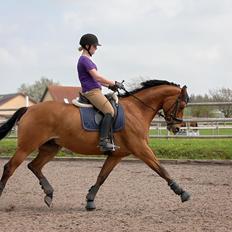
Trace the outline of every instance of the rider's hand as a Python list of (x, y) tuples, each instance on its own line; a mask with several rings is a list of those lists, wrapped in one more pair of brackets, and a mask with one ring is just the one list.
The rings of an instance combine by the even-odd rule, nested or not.
[(115, 85), (117, 88), (118, 89), (124, 89), (124, 87), (123, 83), (115, 81)]
[(122, 83), (115, 81), (115, 84), (113, 85), (109, 85), (109, 87), (108, 88), (115, 92), (116, 91), (119, 89), (124, 89), (124, 87), (123, 83)]

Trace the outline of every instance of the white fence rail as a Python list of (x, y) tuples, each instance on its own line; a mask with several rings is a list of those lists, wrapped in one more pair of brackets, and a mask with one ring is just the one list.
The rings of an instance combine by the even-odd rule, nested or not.
[[(232, 138), (232, 134), (224, 135), (220, 135), (220, 129), (231, 129), (232, 127), (232, 118), (186, 118), (185, 117), (184, 122), (186, 122), (186, 127), (182, 127), (181, 130), (185, 132), (183, 136), (183, 134), (175, 135), (171, 135), (168, 131), (168, 135), (161, 135), (161, 131), (166, 129), (166, 127), (162, 126), (165, 122), (164, 120), (159, 118), (155, 118), (152, 122), (150, 128), (153, 129), (157, 130), (158, 134), (159, 135), (150, 135), (150, 138), (187, 138), (202, 139), (207, 138), (205, 139), (213, 138), (211, 139), (220, 138)], [(188, 103), (187, 107), (202, 106), (202, 107), (207, 106), (232, 106), (232, 102), (203, 102), (199, 103)], [(204, 129), (205, 131), (205, 129), (212, 130), (213, 134), (211, 135), (200, 135), (199, 131)], [(198, 126), (194, 127), (190, 126), (191, 122), (197, 122)], [(226, 124), (231, 123), (231, 126)]]
[[(166, 130), (166, 127), (161, 125), (165, 125), (165, 121), (161, 119), (155, 119), (152, 121), (150, 129), (157, 131), (157, 135), (151, 135), (148, 137), (153, 138), (190, 138), (201, 139), (208, 138), (206, 139), (213, 138), (211, 139), (220, 138), (232, 138), (232, 133), (227, 135), (221, 135), (220, 132), (221, 129), (232, 129), (232, 118), (194, 118), (190, 119), (185, 119), (182, 121), (186, 122), (186, 127), (181, 127), (181, 132), (183, 132), (176, 135), (171, 135), (169, 131), (167, 135), (162, 135), (162, 131)], [(200, 135), (200, 130), (211, 130), (212, 134), (213, 135)], [(199, 126), (190, 126), (191, 121), (192, 122), (197, 122)], [(224, 123), (231, 123), (231, 125), (227, 125)]]

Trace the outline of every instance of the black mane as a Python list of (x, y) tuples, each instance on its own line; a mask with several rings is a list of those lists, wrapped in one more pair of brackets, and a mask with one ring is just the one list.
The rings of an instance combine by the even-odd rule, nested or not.
[(144, 89), (145, 89), (155, 86), (166, 85), (170, 85), (178, 87), (180, 87), (180, 85), (176, 84), (175, 83), (164, 80), (147, 80), (149, 81), (142, 82), (140, 83), (141, 87), (127, 92), (119, 95), (121, 97), (126, 97), (130, 95), (130, 94), (134, 94)]

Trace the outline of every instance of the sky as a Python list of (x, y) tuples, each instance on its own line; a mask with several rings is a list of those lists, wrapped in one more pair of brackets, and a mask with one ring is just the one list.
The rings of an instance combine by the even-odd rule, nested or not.
[(0, 94), (15, 93), (22, 84), (30, 85), (44, 77), (64, 85), (75, 86), (79, 84), (76, 68), (76, 64), (80, 54), (78, 50), (80, 37), (86, 33), (92, 33), (97, 35), (100, 43), (104, 46), (98, 48), (93, 60), (97, 65), (100, 73), (109, 79), (120, 81), (125, 80), (125, 83), (135, 83), (143, 79), (159, 79), (171, 81), (181, 85), (187, 85), (189, 94), (204, 94), (219, 88), (232, 88), (232, 0), (226, 0), (102, 0), (23, 0), (0, 0)]

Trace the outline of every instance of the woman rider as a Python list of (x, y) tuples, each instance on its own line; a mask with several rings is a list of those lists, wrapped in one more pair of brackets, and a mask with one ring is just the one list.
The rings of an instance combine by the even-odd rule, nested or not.
[(101, 46), (98, 41), (98, 39), (95, 35), (91, 34), (86, 34), (81, 37), (80, 42), (80, 46), (79, 51), (83, 51), (78, 61), (77, 68), (78, 74), (82, 89), (82, 95), (88, 99), (94, 106), (104, 114), (104, 117), (101, 124), (100, 131), (100, 140), (99, 145), (101, 151), (105, 152), (114, 150), (114, 146), (111, 142), (109, 138), (109, 133), (112, 126), (114, 114), (114, 110), (112, 106), (106, 97), (101, 93), (102, 86), (108, 87), (110, 89), (114, 91), (123, 88), (123, 84), (116, 81), (109, 80), (98, 72), (96, 64), (91, 60), (92, 55), (96, 52), (97, 46)]

